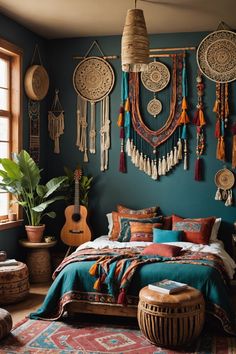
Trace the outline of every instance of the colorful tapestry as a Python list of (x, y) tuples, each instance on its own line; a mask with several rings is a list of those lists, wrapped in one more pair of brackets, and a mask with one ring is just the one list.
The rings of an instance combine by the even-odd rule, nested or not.
[(130, 321), (125, 319), (126, 325), (114, 324), (106, 320), (106, 324), (99, 323), (93, 318), (89, 324), (87, 315), (87, 321), (79, 320), (71, 322), (67, 321), (62, 322), (58, 321), (52, 321), (23, 320), (15, 327), (11, 334), (1, 341), (0, 350), (0, 354), (33, 353), (62, 354), (70, 353), (77, 354), (99, 354), (112, 353), (123, 354), (127, 353), (132, 354), (175, 354), (179, 353), (198, 354), (206, 353), (223, 354), (231, 354), (235, 353), (236, 347), (236, 338), (222, 335), (217, 336), (215, 332), (208, 330), (203, 330), (202, 334), (195, 342), (180, 349), (169, 349), (158, 347), (152, 344), (144, 337), (135, 323), (126, 324)]

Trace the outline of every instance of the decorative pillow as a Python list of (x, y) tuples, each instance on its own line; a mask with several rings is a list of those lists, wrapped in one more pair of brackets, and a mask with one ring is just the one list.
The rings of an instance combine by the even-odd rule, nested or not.
[[(150, 224), (158, 223), (162, 223), (162, 216), (158, 216), (149, 218), (145, 218), (139, 219), (135, 217), (138, 215), (129, 215), (129, 217), (128, 218), (120, 217), (120, 234), (118, 238), (118, 241), (123, 242), (129, 242), (131, 237), (131, 233), (130, 224), (131, 220), (133, 222), (152, 223)], [(145, 214), (148, 215), (150, 214)]]
[(131, 209), (126, 207), (122, 205), (117, 205), (117, 210), (119, 213), (130, 214), (144, 214), (157, 213), (159, 209), (159, 206), (156, 206), (142, 209), (138, 210)]
[(222, 219), (220, 218), (216, 218), (212, 228), (210, 239), (210, 241), (216, 241), (218, 238), (218, 233)]
[(108, 235), (111, 235), (111, 233), (113, 226), (112, 213), (107, 213), (109, 214), (106, 214), (108, 225)]
[(202, 218), (194, 219), (186, 219), (173, 215), (172, 218), (172, 229), (175, 230), (182, 230), (184, 233), (183, 241), (190, 242), (198, 244), (209, 244), (209, 240), (211, 235), (212, 228), (215, 221), (215, 217)]
[(182, 241), (182, 231), (164, 230), (154, 228), (153, 231), (153, 242), (156, 243), (160, 243), (177, 242)]
[[(132, 216), (130, 214), (126, 214), (120, 213), (113, 211), (112, 214), (113, 226), (112, 231), (110, 237), (111, 240), (117, 240), (119, 236), (120, 232), (120, 217), (124, 217), (129, 218)], [(151, 213), (149, 214), (135, 214), (135, 219), (141, 219), (150, 218), (155, 216), (155, 213)]]
[(172, 230), (172, 216), (164, 216), (163, 219), (163, 225), (162, 229), (167, 230)]
[(163, 224), (159, 223), (151, 223), (135, 222), (131, 221), (129, 222), (130, 226), (130, 230), (131, 236), (130, 241), (137, 241), (152, 242), (153, 240), (153, 228), (161, 228)]
[(177, 246), (164, 244), (158, 243), (159, 244), (155, 243), (144, 248), (144, 249), (141, 253), (141, 254), (148, 255), (157, 255), (165, 257), (175, 257), (179, 255), (182, 249), (181, 247)]

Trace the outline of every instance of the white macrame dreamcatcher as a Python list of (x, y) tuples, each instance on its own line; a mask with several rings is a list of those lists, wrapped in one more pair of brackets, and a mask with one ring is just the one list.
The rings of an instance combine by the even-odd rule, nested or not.
[[(112, 67), (106, 60), (101, 57), (94, 57), (96, 56), (87, 57), (93, 46), (96, 44), (103, 57), (105, 56), (95, 40), (85, 57), (76, 67), (73, 74), (73, 82), (74, 88), (77, 93), (77, 134), (76, 145), (80, 151), (84, 152), (84, 162), (88, 162), (88, 151), (92, 154), (96, 154), (96, 103), (101, 101), (101, 120), (100, 135), (101, 157), (101, 171), (108, 169), (108, 150), (110, 147), (110, 130), (109, 107), (109, 95), (114, 85), (114, 73)], [(88, 102), (90, 102), (90, 125), (88, 122)], [(89, 138), (89, 148), (87, 145), (87, 135)]]
[(50, 111), (48, 111), (48, 129), (50, 137), (54, 142), (54, 153), (60, 154), (59, 137), (64, 133), (64, 111), (58, 97), (59, 93), (59, 90), (55, 90), (55, 95), (53, 101), (52, 106)]

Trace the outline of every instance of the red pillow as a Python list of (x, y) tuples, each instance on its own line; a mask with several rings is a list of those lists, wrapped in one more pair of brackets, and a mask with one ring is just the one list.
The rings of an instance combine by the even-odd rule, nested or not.
[(172, 229), (175, 230), (180, 230), (184, 232), (184, 237), (183, 241), (190, 242), (198, 244), (209, 244), (209, 240), (211, 235), (212, 228), (215, 221), (215, 217), (202, 218), (190, 219), (186, 219), (173, 215), (172, 218)]
[(178, 256), (182, 248), (177, 246), (171, 245), (163, 244), (159, 243), (159, 244), (154, 243), (156, 244), (152, 244), (144, 248), (144, 249), (141, 253), (141, 254), (148, 255), (157, 255), (165, 257), (174, 257)]

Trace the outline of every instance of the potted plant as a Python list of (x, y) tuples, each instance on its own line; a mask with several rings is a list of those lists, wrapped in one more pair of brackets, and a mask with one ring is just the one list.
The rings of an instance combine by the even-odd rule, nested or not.
[[(42, 222), (42, 219), (46, 216), (54, 219), (56, 215), (55, 211), (45, 212), (49, 205), (60, 199), (64, 199), (63, 195), (51, 196), (57, 191), (61, 189), (66, 183), (68, 179), (67, 176), (62, 176), (53, 178), (44, 185), (40, 184), (41, 176), (41, 171), (27, 151), (23, 150), (18, 154), (14, 154), (12, 159), (6, 158), (1, 158), (0, 161), (1, 166), (0, 173), (1, 180), (0, 181), (0, 188), (12, 194), (15, 198), (15, 202), (22, 206), (24, 210), (28, 224), (25, 226), (28, 238), (32, 242), (40, 242), (42, 238), (45, 226)], [(40, 234), (37, 238), (28, 232), (28, 230), (33, 230), (40, 230)]]

